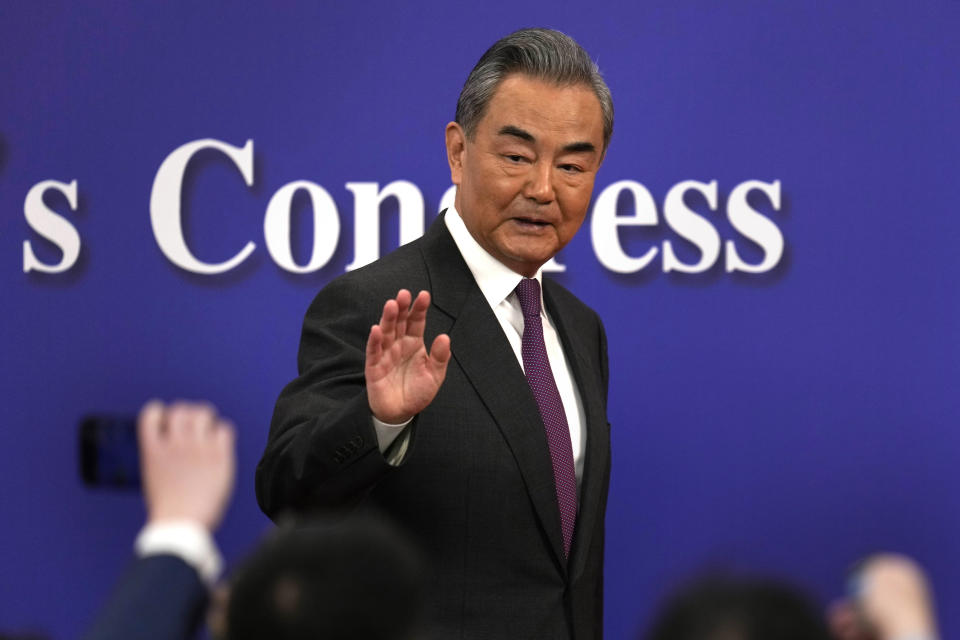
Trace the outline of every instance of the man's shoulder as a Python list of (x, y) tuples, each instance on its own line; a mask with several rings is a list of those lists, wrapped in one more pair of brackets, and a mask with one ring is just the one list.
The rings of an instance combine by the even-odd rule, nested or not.
[(340, 280), (348, 282), (361, 282), (365, 283), (386, 281), (391, 282), (399, 281), (422, 274), (426, 274), (426, 266), (421, 248), (425, 240), (423, 236), (400, 247), (380, 258), (368, 264), (340, 276), (330, 283)]
[(373, 308), (380, 308), (386, 300), (395, 297), (399, 289), (406, 288), (415, 295), (419, 290), (428, 288), (429, 284), (428, 274), (420, 246), (424, 238), (419, 238), (364, 266), (340, 275), (330, 281), (316, 294), (311, 305), (311, 310), (321, 307), (328, 308), (340, 308), (348, 301), (353, 305), (368, 303)]

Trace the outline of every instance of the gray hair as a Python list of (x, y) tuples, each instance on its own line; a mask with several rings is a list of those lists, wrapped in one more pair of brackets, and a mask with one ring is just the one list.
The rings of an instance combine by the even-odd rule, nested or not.
[(464, 130), (468, 138), (472, 137), (500, 83), (510, 74), (519, 73), (561, 85), (585, 85), (591, 88), (600, 102), (603, 121), (603, 151), (607, 149), (613, 130), (614, 112), (611, 94), (597, 66), (582, 47), (566, 34), (550, 29), (532, 28), (519, 30), (499, 40), (484, 53), (469, 75), (461, 91), (457, 104), (455, 120)]

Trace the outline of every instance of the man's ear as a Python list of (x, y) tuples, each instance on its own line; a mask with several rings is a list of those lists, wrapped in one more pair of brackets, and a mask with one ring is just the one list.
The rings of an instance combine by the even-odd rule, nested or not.
[(463, 170), (463, 156), (465, 151), (466, 139), (465, 133), (460, 125), (455, 122), (449, 122), (445, 130), (446, 151), (451, 173), (451, 182), (456, 185), (460, 186)]

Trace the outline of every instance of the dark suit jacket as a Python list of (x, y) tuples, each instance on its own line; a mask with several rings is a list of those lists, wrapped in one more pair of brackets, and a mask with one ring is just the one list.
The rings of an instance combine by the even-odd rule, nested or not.
[[(277, 402), (266, 449), (257, 470), (256, 487), (259, 506), (274, 520), (288, 510), (301, 512), (320, 507), (371, 505), (385, 511), (414, 534), (431, 560), (434, 579), (431, 609), (437, 638), (581, 639), (602, 637), (602, 580), (605, 512), (610, 465), (609, 428), (605, 412), (608, 374), (605, 332), (596, 314), (559, 285), (544, 280), (544, 302), (558, 330), (584, 406), (587, 442), (577, 524), (570, 559), (565, 560), (551, 464), (543, 423), (521, 367), (499, 324), (440, 217), (422, 237), (374, 263), (335, 279), (316, 296), (305, 317), (298, 359), (299, 376), (283, 390)], [(431, 291), (425, 338), (428, 346), (439, 332), (450, 334), (453, 355), (444, 383), (431, 405), (413, 420), (410, 448), (401, 466), (389, 466), (379, 450), (364, 386), (364, 348), (370, 326), (379, 320), (383, 304), (401, 288)]]
[(105, 607), (100, 611), (94, 624), (84, 636), (84, 640), (128, 640), (134, 638), (146, 640), (186, 640), (193, 637), (201, 622), (208, 600), (208, 592), (195, 569), (175, 555), (153, 555), (135, 560), (117, 586)]

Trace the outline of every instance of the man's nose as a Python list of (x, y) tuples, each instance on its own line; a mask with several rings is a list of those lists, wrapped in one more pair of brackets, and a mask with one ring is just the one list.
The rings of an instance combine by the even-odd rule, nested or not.
[(537, 162), (532, 165), (525, 188), (524, 195), (540, 204), (545, 204), (553, 201), (554, 194), (552, 168), (551, 164), (546, 162)]

